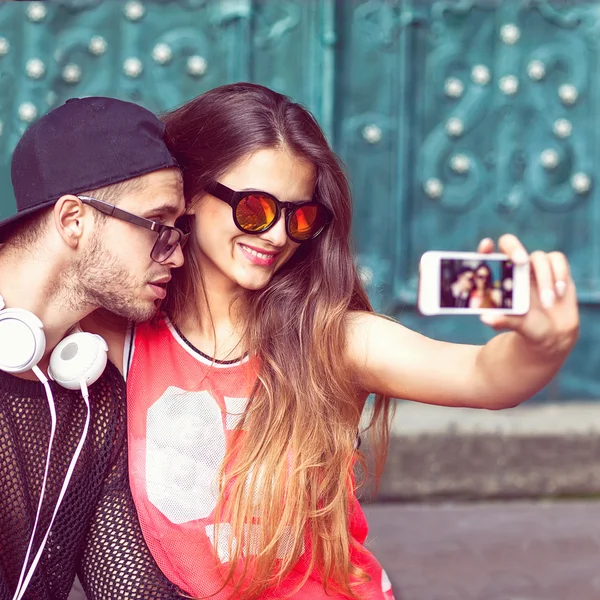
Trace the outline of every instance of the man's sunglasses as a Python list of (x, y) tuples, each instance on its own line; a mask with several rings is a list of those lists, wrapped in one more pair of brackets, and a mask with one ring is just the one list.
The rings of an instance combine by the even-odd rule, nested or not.
[(285, 223), (287, 235), (295, 242), (300, 243), (313, 239), (318, 236), (333, 219), (331, 211), (321, 203), (313, 201), (295, 203), (291, 202), (282, 202), (272, 195), (262, 191), (235, 191), (216, 181), (205, 186), (205, 191), (228, 204), (232, 207), (234, 222), (238, 229), (249, 234), (261, 234), (272, 228), (279, 220), (282, 210), (285, 209)]
[(98, 199), (89, 196), (79, 195), (78, 197), (83, 203), (91, 206), (102, 213), (120, 220), (125, 221), (150, 230), (157, 234), (157, 238), (149, 256), (157, 263), (162, 263), (168, 259), (174, 252), (178, 244), (183, 247), (189, 237), (190, 233), (185, 233), (178, 228), (165, 225), (158, 222), (141, 217), (119, 208), (114, 205)]

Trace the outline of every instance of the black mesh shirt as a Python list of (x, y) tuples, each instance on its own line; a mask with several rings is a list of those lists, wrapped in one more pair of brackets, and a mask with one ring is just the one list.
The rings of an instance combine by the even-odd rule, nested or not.
[[(25, 594), (26, 600), (66, 600), (77, 572), (89, 600), (142, 600), (181, 599), (182, 595), (160, 572), (144, 542), (129, 487), (128, 476), (125, 385), (117, 369), (110, 362), (101, 379), (90, 387), (91, 423), (87, 438), (40, 562)], [(21, 379), (0, 371), (0, 600), (12, 600), (33, 526), (42, 483), (50, 431), (50, 416), (44, 388), (41, 383)], [(57, 415), (57, 427), (44, 503), (32, 555), (36, 553), (48, 525), (70, 461), (82, 433), (86, 414), (84, 401), (79, 391), (70, 391), (52, 383)]]

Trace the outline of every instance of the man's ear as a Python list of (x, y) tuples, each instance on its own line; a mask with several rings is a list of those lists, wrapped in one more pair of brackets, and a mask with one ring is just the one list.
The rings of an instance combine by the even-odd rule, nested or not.
[(73, 195), (63, 195), (55, 204), (53, 210), (53, 216), (56, 229), (64, 242), (72, 248), (76, 248), (83, 233), (86, 210), (81, 200)]

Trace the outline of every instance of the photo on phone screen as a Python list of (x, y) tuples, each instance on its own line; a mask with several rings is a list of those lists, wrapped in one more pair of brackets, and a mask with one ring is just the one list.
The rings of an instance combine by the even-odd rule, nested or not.
[(513, 294), (514, 286), (514, 263), (510, 260), (502, 260), (452, 259), (446, 258), (441, 260), (440, 277), (440, 293), (439, 304), (440, 308), (494, 309), (511, 310), (514, 304)]

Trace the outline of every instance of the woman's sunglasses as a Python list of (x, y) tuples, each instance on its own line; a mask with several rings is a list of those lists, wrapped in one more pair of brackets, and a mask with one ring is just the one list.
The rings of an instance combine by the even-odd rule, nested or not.
[(174, 252), (178, 244), (184, 246), (190, 234), (186, 233), (175, 227), (168, 226), (155, 221), (138, 216), (119, 208), (114, 205), (98, 199), (89, 196), (79, 195), (78, 198), (84, 203), (109, 216), (119, 219), (155, 232), (157, 234), (157, 238), (151, 251), (150, 256), (156, 263), (162, 263), (168, 259)]
[(282, 210), (285, 209), (285, 225), (287, 234), (294, 242), (301, 243), (316, 238), (334, 218), (331, 211), (321, 203), (314, 201), (296, 203), (279, 201), (276, 197), (261, 191), (235, 191), (216, 181), (205, 186), (205, 191), (228, 204), (232, 207), (234, 222), (238, 229), (249, 234), (260, 234), (266, 232), (277, 223), (281, 215)]

